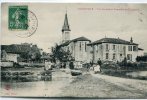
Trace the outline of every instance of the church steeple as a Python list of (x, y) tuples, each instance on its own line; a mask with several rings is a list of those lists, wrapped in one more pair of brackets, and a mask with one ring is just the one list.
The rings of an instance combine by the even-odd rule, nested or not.
[(62, 43), (64, 43), (70, 40), (70, 30), (71, 32), (68, 21), (67, 13), (66, 11), (64, 22), (62, 29)]
[(65, 31), (71, 31), (69, 25), (68, 21), (67, 12), (65, 15), (64, 24), (62, 28), (62, 32)]

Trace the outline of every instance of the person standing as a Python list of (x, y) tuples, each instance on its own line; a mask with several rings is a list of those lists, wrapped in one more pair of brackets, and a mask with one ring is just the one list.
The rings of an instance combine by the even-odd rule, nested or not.
[(99, 62), (97, 62), (100, 67), (100, 71), (101, 73), (101, 69), (102, 61), (100, 59), (100, 57), (98, 61)]
[(69, 65), (70, 69), (74, 69), (74, 65), (72, 61), (69, 63)]

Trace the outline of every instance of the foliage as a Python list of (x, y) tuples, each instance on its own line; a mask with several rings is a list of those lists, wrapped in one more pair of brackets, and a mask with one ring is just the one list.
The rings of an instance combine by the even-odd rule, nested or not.
[(142, 61), (146, 62), (147, 60), (147, 56), (137, 56), (136, 61), (138, 62)]
[(28, 60), (35, 61), (39, 61), (41, 57), (40, 49), (36, 46), (38, 45), (27, 44), (23, 43), (22, 44), (18, 44), (6, 45), (2, 45), (2, 50), (4, 51), (6, 51), (2, 53), (1, 56), (2, 54), (2, 58), (4, 56), (5, 52), (7, 53), (19, 54), (20, 56), (18, 60), (23, 61), (30, 61)]
[(58, 61), (63, 62), (68, 61), (73, 59), (71, 56), (71, 54), (69, 50), (66, 51), (64, 50), (63, 49), (60, 45), (56, 44), (55, 47), (52, 47), (52, 55), (51, 56), (54, 62), (57, 60), (60, 60)]

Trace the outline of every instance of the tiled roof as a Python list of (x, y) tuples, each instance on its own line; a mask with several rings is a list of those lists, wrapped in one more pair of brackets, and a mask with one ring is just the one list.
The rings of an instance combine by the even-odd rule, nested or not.
[(88, 38), (84, 37), (80, 37), (75, 39), (74, 39), (66, 42), (60, 45), (61, 46), (67, 46), (69, 43), (79, 41), (90, 41)]
[(39, 50), (39, 48), (37, 46), (33, 45), (31, 47), (31, 45), (17, 44), (13, 44), (11, 45), (1, 45), (1, 50), (4, 50), (8, 53), (17, 53), (15, 54), (30, 52), (28, 51), (33, 51), (34, 53), (35, 50)]
[(18, 45), (14, 44), (16, 45), (1, 45), (1, 49), (6, 51), (8, 53), (17, 53), (28, 52), (30, 49), (30, 47), (26, 45), (27, 46), (22, 45)]
[(126, 44), (131, 45), (129, 44), (137, 45), (139, 44), (129, 42), (129, 41), (124, 40), (117, 38), (102, 38), (102, 39), (95, 41), (87, 45), (97, 44), (106, 43), (122, 44)]

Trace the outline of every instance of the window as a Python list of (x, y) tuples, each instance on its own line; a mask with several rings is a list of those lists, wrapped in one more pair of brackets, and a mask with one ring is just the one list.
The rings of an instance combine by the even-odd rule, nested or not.
[(128, 46), (128, 51), (132, 51), (132, 46)]
[(122, 54), (120, 54), (120, 57), (122, 57)]
[(85, 53), (87, 50), (87, 45), (85, 41)]
[(117, 47), (118, 51), (119, 51), (120, 48), (119, 44)]
[(121, 44), (119, 47), (119, 51), (123, 52), (121, 51), (123, 51), (123, 46)]
[(98, 51), (99, 45), (97, 45), (97, 53)]
[(106, 44), (106, 50), (108, 50), (108, 44)]
[(73, 52), (73, 44), (71, 47), (71, 51)]
[(98, 52), (98, 45), (95, 45), (94, 47), (96, 52)]
[(97, 52), (97, 45), (95, 45), (95, 49)]
[(106, 59), (109, 59), (109, 53), (106, 53)]
[(80, 43), (80, 52), (81, 50), (81, 41)]
[(137, 51), (137, 46), (133, 46), (133, 51)]
[(114, 46), (113, 44), (113, 50), (117, 49), (116, 48), (115, 44)]
[(132, 61), (132, 54), (127, 54), (127, 60), (128, 60)]
[(103, 49), (103, 47), (104, 46), (100, 45), (100, 49)]
[(113, 55), (113, 59), (116, 59), (116, 54), (114, 53)]

